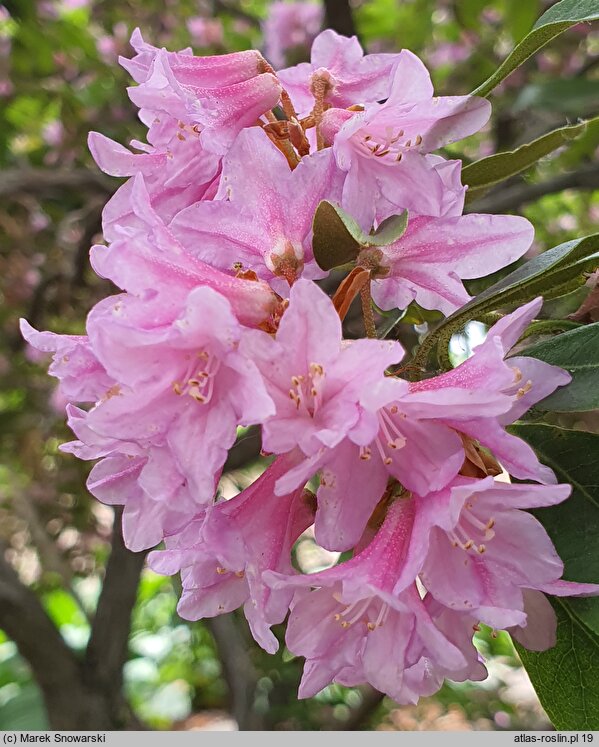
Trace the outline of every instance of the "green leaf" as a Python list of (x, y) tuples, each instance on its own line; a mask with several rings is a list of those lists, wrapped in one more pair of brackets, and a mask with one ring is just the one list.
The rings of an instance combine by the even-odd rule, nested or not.
[(519, 355), (530, 356), (565, 369), (573, 376), (569, 385), (560, 388), (550, 396), (535, 405), (537, 409), (559, 412), (583, 412), (599, 408), (599, 322), (582, 326), (536, 344), (519, 353)]
[(313, 222), (313, 252), (318, 265), (324, 270), (330, 270), (356, 260), (361, 249), (365, 248), (386, 246), (398, 240), (405, 233), (408, 222), (408, 212), (404, 211), (398, 215), (391, 216), (383, 221), (373, 234), (366, 234), (355, 220), (337, 204), (324, 200), (318, 205)]
[[(468, 202), (480, 196), (482, 190), (511, 177), (534, 165), (539, 159), (547, 155), (556, 149), (585, 132), (587, 126), (587, 122), (580, 123), (559, 128), (548, 133), (529, 143), (523, 145), (512, 151), (502, 152), (477, 161), (464, 167), (462, 171), (462, 181), (469, 186), (466, 197)], [(599, 121), (599, 117), (591, 121)]]
[(355, 260), (359, 253), (364, 233), (358, 224), (344, 211), (339, 206), (323, 199), (318, 206), (313, 221), (313, 250), (316, 263), (324, 270), (329, 270)]
[(418, 363), (425, 364), (424, 359), (432, 349), (442, 341), (448, 345), (452, 334), (473, 319), (479, 319), (487, 313), (503, 308), (512, 308), (527, 302), (541, 295), (546, 299), (562, 295), (583, 284), (585, 280), (585, 272), (595, 269), (599, 263), (599, 233), (584, 238), (567, 242), (548, 250), (529, 261), (478, 295), (445, 320), (425, 339), (417, 356)]
[[(519, 423), (509, 428), (510, 432), (528, 442), (535, 450), (542, 461), (554, 470), (559, 481), (573, 484), (572, 496), (559, 505), (535, 510), (535, 515), (545, 527), (565, 565), (564, 577), (571, 581), (599, 583), (599, 446), (599, 434), (568, 430), (549, 425)], [(564, 598), (553, 601), (558, 620), (557, 643), (553, 649), (538, 653), (528, 651), (516, 645), (543, 706), (558, 729), (598, 729), (599, 723), (599, 598)]]
[(599, 674), (599, 637), (592, 634), (571, 611), (572, 602), (554, 598), (553, 605), (557, 619), (557, 645), (546, 652), (531, 652), (514, 642), (519, 655), (543, 706), (555, 727), (559, 730), (595, 730), (599, 728), (599, 692), (597, 685)]
[(520, 0), (507, 0), (505, 18), (506, 24), (511, 34), (512, 38), (516, 41), (526, 34), (534, 23), (539, 13), (539, 4), (538, 0), (527, 0), (525, 3)]
[(408, 222), (408, 211), (404, 210), (401, 214), (390, 216), (381, 223), (374, 234), (366, 237), (366, 245), (375, 247), (386, 246), (396, 241), (403, 236), (407, 228)]
[(562, 0), (547, 10), (535, 24), (531, 30), (516, 46), (496, 71), (484, 82), (472, 92), (474, 95), (487, 96), (496, 86), (525, 61), (550, 41), (577, 23), (599, 19), (599, 7), (596, 0)]

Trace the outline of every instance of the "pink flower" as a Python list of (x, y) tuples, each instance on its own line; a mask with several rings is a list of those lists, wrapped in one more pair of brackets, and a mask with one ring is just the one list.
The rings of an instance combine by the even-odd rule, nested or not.
[(538, 520), (523, 509), (552, 505), (564, 501), (572, 491), (569, 485), (533, 485), (496, 483), (491, 476), (481, 480), (458, 477), (444, 490), (421, 497), (415, 496), (415, 520), (403, 571), (395, 586), (396, 594), (412, 583), (415, 573), (419, 575), (424, 586), (436, 600), (452, 610), (466, 612), (492, 627), (501, 628), (526, 625), (526, 614), (523, 607), (523, 588), (570, 595), (599, 593), (599, 585), (576, 584), (560, 581), (563, 571), (563, 564), (545, 530)]
[(88, 426), (88, 413), (69, 404), (67, 411), (69, 425), (78, 439), (62, 445), (61, 450), (86, 460), (101, 459), (91, 470), (87, 483), (88, 490), (99, 500), (109, 505), (124, 505), (122, 525), (125, 545), (134, 552), (150, 548), (161, 542), (166, 535), (182, 530), (203, 507), (191, 493), (185, 476), (180, 472), (172, 455), (167, 447), (154, 445), (150, 441), (142, 442), (126, 441), (99, 435)]
[(377, 304), (381, 309), (406, 308), (414, 300), (426, 309), (439, 309), (447, 316), (471, 299), (460, 280), (488, 275), (520, 258), (528, 249), (534, 237), (534, 229), (526, 219), (517, 216), (467, 215), (456, 217), (435, 218), (414, 216), (410, 218), (406, 233), (397, 241), (381, 249), (370, 249), (363, 252), (361, 260), (373, 267), (372, 295)]
[[(306, 481), (316, 472), (320, 471), (315, 533), (318, 542), (328, 549), (342, 551), (354, 546), (359, 539), (370, 516), (385, 490), (389, 477), (393, 477), (407, 489), (421, 495), (440, 490), (456, 477), (466, 458), (461, 433), (477, 440), (492, 451), (510, 473), (517, 477), (545, 482), (556, 482), (552, 470), (541, 464), (531, 448), (523, 441), (505, 431), (503, 425), (512, 422), (526, 409), (569, 380), (569, 375), (554, 366), (530, 358), (504, 359), (543, 301), (538, 300), (507, 316), (491, 329), (485, 342), (476, 348), (472, 357), (453, 371), (412, 384), (394, 377), (385, 377), (363, 392), (359, 401), (360, 423), (342, 440), (313, 449), (308, 458), (280, 479), (276, 487), (278, 492), (285, 492)], [(349, 498), (355, 490), (361, 497), (358, 502)]]
[[(255, 364), (238, 350), (244, 331), (227, 300), (212, 288), (199, 286), (188, 294), (182, 314), (173, 321), (170, 308), (164, 309), (159, 297), (154, 303), (126, 295), (108, 298), (96, 305), (88, 317), (88, 333), (95, 352), (117, 385), (88, 415), (87, 424), (97, 434), (122, 440), (168, 446), (197, 503), (210, 501), (229, 449), (235, 441), (237, 425), (261, 422), (275, 411)], [(202, 451), (199, 459), (193, 444)]]
[(129, 95), (134, 104), (145, 110), (178, 118), (186, 124), (200, 126), (200, 142), (205, 149), (217, 154), (225, 153), (237, 134), (245, 127), (253, 125), (258, 118), (278, 103), (280, 97), (281, 87), (276, 77), (268, 71), (268, 66), (258, 51), (250, 51), (207, 57), (195, 57), (186, 53), (169, 53), (146, 44), (137, 29), (132, 36), (132, 44), (138, 53), (133, 60), (121, 62), (140, 85), (129, 89)]
[(306, 59), (308, 50), (321, 28), (324, 17), (323, 7), (319, 3), (298, 1), (290, 2), (277, 1), (270, 4), (267, 17), (263, 25), (263, 29), (266, 58), (276, 67), (281, 67), (286, 63), (288, 55), (293, 57), (297, 53), (305, 53), (304, 59)]
[(376, 215), (380, 196), (396, 207), (396, 211), (407, 209), (421, 215), (441, 216), (445, 214), (444, 183), (437, 171), (437, 162), (424, 155), (478, 131), (490, 117), (490, 103), (484, 99), (470, 96), (434, 97), (430, 77), (421, 61), (410, 52), (402, 50), (394, 70), (391, 92), (385, 104), (369, 103), (363, 112), (355, 114), (337, 109), (330, 109), (324, 113), (323, 132), (328, 141), (332, 142), (338, 166), (348, 174), (344, 186), (342, 206), (368, 231)]
[(171, 320), (180, 314), (190, 291), (203, 285), (213, 288), (228, 299), (236, 316), (242, 324), (258, 327), (271, 331), (275, 329), (283, 309), (281, 300), (264, 281), (241, 278), (227, 274), (202, 261), (184, 250), (154, 210), (142, 176), (138, 175), (131, 183), (130, 199), (131, 227), (117, 234), (118, 239), (108, 247), (101, 245), (94, 246), (91, 251), (91, 262), (97, 274), (113, 281), (118, 287), (142, 298), (161, 299), (161, 314), (169, 312)]
[(538, 298), (504, 317), (490, 329), (484, 343), (475, 348), (472, 357), (452, 371), (410, 385), (411, 392), (428, 393), (433, 400), (444, 401), (451, 390), (467, 388), (479, 392), (493, 388), (509, 397), (509, 407), (497, 418), (483, 417), (474, 410), (464, 411), (460, 416), (443, 418), (445, 424), (478, 441), (491, 450), (507, 471), (515, 477), (547, 483), (555, 483), (555, 476), (550, 468), (540, 464), (531, 447), (520, 439), (508, 433), (503, 426), (515, 421), (535, 403), (545, 398), (558, 387), (566, 385), (571, 379), (570, 375), (560, 368), (529, 357), (506, 357), (521, 335), (542, 306), (542, 299)]
[[(170, 221), (180, 210), (204, 198), (218, 174), (220, 166), (220, 158), (205, 150), (199, 142), (199, 135), (192, 128), (164, 115), (162, 121), (151, 124), (149, 138), (153, 145), (135, 144), (136, 148), (148, 151), (136, 154), (98, 133), (91, 132), (88, 139), (89, 149), (101, 170), (113, 176), (121, 177), (142, 174), (154, 209), (166, 222)], [(105, 206), (103, 213), (103, 224), (104, 238), (108, 241), (116, 240), (123, 228), (135, 224), (135, 214), (131, 208), (133, 181), (130, 180), (121, 186)]]
[(259, 128), (251, 128), (240, 133), (230, 151), (224, 159), (219, 190), (215, 200), (199, 202), (180, 212), (169, 226), (181, 243), (201, 259), (223, 269), (229, 269), (238, 266), (255, 271), (257, 275), (267, 280), (283, 278), (273, 286), (282, 293), (299, 277), (317, 278), (326, 274), (316, 266), (311, 247), (312, 221), (319, 202), (324, 199), (339, 199), (341, 192), (341, 179), (330, 150), (306, 156), (292, 172), (284, 156)]
[(83, 335), (62, 335), (49, 332), (38, 332), (26, 320), (20, 319), (21, 334), (34, 349), (43, 353), (54, 353), (48, 373), (60, 380), (60, 393), (67, 400), (73, 402), (96, 402), (115, 383), (96, 357), (88, 337)]
[(268, 452), (285, 453), (298, 446), (308, 456), (324, 447), (332, 448), (341, 442), (349, 432), (360, 428), (361, 410), (359, 403), (361, 394), (384, 376), (385, 368), (400, 359), (403, 353), (398, 343), (376, 340), (342, 341), (341, 322), (330, 299), (312, 281), (300, 280), (291, 289), (289, 307), (282, 318), (275, 340), (263, 333), (252, 333), (245, 338), (242, 350), (255, 361), (264, 378), (266, 387), (276, 406), (276, 413), (263, 425), (263, 446)]
[(278, 642), (270, 630), (271, 625), (283, 621), (293, 594), (293, 590), (273, 591), (262, 582), (262, 573), (268, 569), (292, 575), (291, 549), (298, 536), (313, 522), (310, 495), (299, 489), (285, 496), (275, 496), (273, 486), (278, 476), (289, 467), (290, 458), (281, 456), (254, 483), (233, 499), (219, 502), (195, 520), (182, 533), (166, 538), (166, 551), (152, 553), (149, 558), (150, 567), (157, 572), (171, 575), (181, 570), (183, 593), (178, 606), (179, 614), (186, 619), (195, 620), (231, 611), (242, 605), (256, 641), (271, 654), (277, 650)]
[(393, 69), (401, 55), (384, 53), (365, 55), (356, 37), (349, 38), (341, 36), (331, 29), (326, 29), (317, 36), (313, 43), (310, 63), (304, 63), (282, 70), (277, 73), (284, 87), (289, 93), (299, 114), (303, 117), (310, 112), (314, 104), (314, 80), (321, 80), (326, 90), (324, 101), (331, 106), (343, 108), (353, 105), (375, 102), (388, 97), (390, 92)]
[(264, 581), (274, 589), (303, 588), (293, 600), (285, 642), (292, 653), (307, 657), (299, 693), (300, 697), (310, 697), (332, 681), (352, 685), (366, 681), (399, 702), (416, 702), (422, 691), (430, 692), (429, 678), (437, 679), (449, 676), (456, 680), (481, 677), (481, 669), (471, 641), (459, 640), (465, 652), (443, 633), (429, 613), (429, 603), (422, 601), (414, 584), (400, 594), (394, 594), (393, 587), (402, 569), (405, 551), (413, 520), (413, 507), (410, 501), (399, 500), (390, 507), (383, 525), (370, 544), (350, 560), (323, 572), (299, 576), (288, 576), (270, 571), (263, 573)]

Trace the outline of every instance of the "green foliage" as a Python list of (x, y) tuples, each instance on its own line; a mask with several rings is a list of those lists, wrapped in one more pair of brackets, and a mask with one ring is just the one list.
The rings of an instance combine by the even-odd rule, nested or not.
[[(572, 496), (565, 503), (535, 511), (537, 518), (543, 523), (565, 565), (564, 578), (581, 582), (596, 582), (599, 578), (599, 442), (599, 435), (562, 429), (554, 426), (522, 423), (510, 427), (511, 432), (527, 441), (535, 450), (542, 461), (554, 470), (559, 481), (572, 484)], [(599, 715), (599, 598), (577, 599), (568, 598), (553, 601), (558, 623), (556, 646), (548, 651), (536, 653), (517, 648), (542, 703), (557, 729), (599, 729)]]
[(537, 297), (552, 298), (559, 296), (583, 284), (585, 277), (584, 272), (594, 270), (599, 261), (599, 234), (561, 244), (537, 256), (482, 292), (442, 322), (424, 342), (418, 354), (418, 362), (425, 362), (433, 348), (441, 343), (444, 353), (453, 333), (465, 325), (467, 321), (474, 319), (483, 319), (486, 314), (504, 308), (511, 308), (525, 303)]
[(322, 269), (327, 270), (343, 265), (356, 259), (360, 250), (360, 240), (363, 233), (356, 221), (337, 205), (323, 199), (318, 206), (313, 221), (313, 239), (312, 243), (315, 260)]
[(516, 648), (544, 707), (556, 728), (562, 730), (595, 730), (599, 728), (599, 698), (597, 694), (597, 679), (599, 675), (599, 637), (593, 634), (572, 611), (573, 602), (556, 600), (552, 603), (556, 613), (558, 642), (554, 648), (542, 653), (528, 651), (516, 643)]
[(506, 59), (492, 75), (471, 93), (485, 97), (503, 80), (529, 58), (549, 42), (575, 24), (585, 21), (599, 20), (599, 9), (595, 0), (560, 0), (542, 15), (527, 35), (519, 42)]
[(36, 684), (32, 681), (30, 673), (26, 665), (18, 654), (15, 644), (7, 640), (0, 631), (0, 730), (44, 730), (48, 728), (48, 724), (40, 691)]
[[(585, 132), (588, 122), (581, 122), (577, 124), (561, 127), (546, 134), (529, 143), (520, 146), (513, 151), (498, 153), (465, 166), (462, 171), (462, 181), (469, 186), (466, 199), (468, 203), (479, 196), (491, 186), (512, 177), (534, 165), (537, 161)], [(597, 117), (593, 122), (599, 122)]]
[(524, 87), (514, 103), (513, 110), (517, 113), (524, 113), (533, 109), (555, 112), (561, 116), (583, 117), (599, 109), (599, 80), (579, 79), (574, 79), (560, 79), (531, 84)]
[(567, 370), (573, 377), (569, 385), (560, 388), (544, 400), (536, 405), (536, 409), (557, 412), (578, 412), (599, 409), (599, 322), (577, 328), (536, 344), (524, 350), (519, 354), (534, 357)]
[(381, 223), (377, 230), (371, 234), (366, 234), (354, 219), (339, 206), (323, 199), (318, 206), (313, 222), (313, 252), (318, 265), (324, 270), (330, 270), (355, 260), (362, 249), (382, 247), (397, 241), (406, 232), (408, 221), (408, 214), (405, 210), (399, 215), (391, 216)]

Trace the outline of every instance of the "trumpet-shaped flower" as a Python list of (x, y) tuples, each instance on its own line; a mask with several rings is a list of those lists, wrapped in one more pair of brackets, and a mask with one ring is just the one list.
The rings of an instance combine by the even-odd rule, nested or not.
[(292, 575), (291, 549), (298, 536), (313, 522), (312, 498), (300, 488), (285, 496), (276, 496), (273, 489), (275, 481), (293, 460), (292, 456), (278, 458), (255, 482), (234, 498), (216, 504), (195, 520), (182, 532), (166, 538), (166, 550), (152, 553), (149, 559), (150, 566), (157, 572), (169, 575), (181, 571), (183, 593), (177, 609), (183, 618), (195, 620), (231, 611), (242, 605), (256, 641), (268, 652), (273, 653), (278, 649), (278, 642), (270, 630), (271, 625), (283, 621), (294, 590), (273, 591), (263, 583), (262, 574), (268, 569)]
[(429, 74), (416, 56), (403, 50), (395, 67), (391, 93), (385, 104), (368, 104), (363, 111), (354, 114), (338, 109), (330, 109), (324, 113), (323, 131), (327, 140), (332, 143), (338, 165), (347, 175), (344, 185), (342, 205), (366, 230), (370, 229), (377, 214), (380, 198), (393, 205), (397, 211), (407, 209), (420, 215), (443, 216), (447, 207), (444, 198), (444, 184), (434, 160), (427, 159), (426, 155), (442, 146), (465, 137), (479, 130), (490, 117), (490, 103), (475, 96), (434, 97)]
[(471, 299), (461, 281), (487, 275), (510, 264), (523, 255), (531, 245), (534, 234), (533, 226), (524, 218), (517, 216), (472, 215), (438, 218), (414, 216), (410, 218), (406, 233), (397, 241), (379, 249), (367, 249), (362, 260), (373, 268), (372, 296), (381, 309), (406, 308), (414, 300), (426, 309), (437, 309), (448, 315)]
[(301, 276), (312, 278), (321, 277), (325, 274), (315, 263), (311, 245), (312, 221), (319, 202), (324, 199), (336, 201), (340, 198), (342, 180), (330, 150), (316, 153), (304, 158), (292, 172), (283, 155), (258, 127), (241, 132), (223, 162), (220, 187), (215, 200), (199, 202), (179, 213), (169, 227), (183, 245), (201, 259), (223, 269), (241, 266), (272, 282), (273, 278), (284, 278), (283, 284), (275, 287), (281, 291)]
[(292, 603), (286, 638), (287, 647), (294, 653), (307, 658), (299, 693), (301, 697), (309, 697), (333, 681), (353, 685), (366, 681), (400, 702), (415, 702), (419, 695), (419, 680), (413, 669), (422, 667), (424, 659), (431, 670), (464, 679), (473, 657), (469, 650), (465, 655), (436, 625), (414, 584), (397, 596), (393, 592), (394, 584), (400, 574), (413, 521), (413, 504), (409, 501), (400, 500), (390, 506), (384, 522), (372, 542), (354, 558), (333, 568), (317, 573), (300, 576), (291, 576), (269, 571), (263, 574), (264, 581), (274, 589), (301, 588)]
[[(442, 489), (457, 475), (465, 459), (463, 436), (467, 436), (488, 447), (507, 469), (517, 477), (555, 483), (552, 469), (541, 464), (531, 448), (520, 439), (509, 434), (503, 427), (518, 417), (522, 407), (520, 400), (527, 396), (526, 409), (569, 380), (569, 375), (559, 368), (528, 358), (504, 358), (542, 304), (540, 298), (501, 320), (490, 330), (485, 342), (476, 348), (472, 357), (452, 371), (413, 384), (394, 377), (381, 379), (361, 395), (359, 426), (347, 432), (347, 437), (333, 446), (325, 444), (281, 479), (275, 489), (285, 492), (320, 471), (315, 535), (318, 542), (329, 549), (343, 551), (355, 545), (391, 476), (407, 489), (423, 495)], [(350, 499), (354, 486), (359, 486), (361, 501)]]
[(381, 53), (365, 55), (356, 37), (348, 38), (341, 36), (331, 29), (326, 29), (317, 36), (313, 43), (311, 53), (311, 61), (282, 70), (277, 73), (285, 88), (290, 94), (299, 114), (304, 116), (309, 113), (315, 103), (315, 85), (322, 85), (322, 93), (324, 102), (331, 106), (343, 108), (353, 105), (375, 102), (387, 98), (390, 93), (393, 69), (401, 55)]
[(198, 287), (188, 294), (182, 315), (172, 321), (169, 308), (165, 314), (160, 303), (151, 304), (141, 299), (125, 295), (109, 298), (95, 306), (88, 319), (88, 330), (94, 349), (117, 385), (88, 415), (88, 424), (97, 434), (169, 446), (179, 470), (185, 475), (197, 504), (210, 501), (229, 449), (235, 441), (237, 425), (262, 422), (275, 411), (272, 401), (265, 391), (261, 376), (252, 361), (238, 350), (244, 331), (227, 300), (210, 287)]
[(92, 264), (98, 275), (110, 279), (119, 287), (141, 298), (160, 302), (161, 313), (174, 319), (181, 311), (189, 292), (202, 285), (212, 288), (228, 299), (239, 321), (245, 325), (259, 327), (270, 331), (275, 329), (283, 309), (281, 300), (266, 283), (255, 278), (239, 277), (220, 271), (184, 249), (153, 208), (142, 175), (134, 178), (131, 196), (131, 209), (136, 218), (137, 226), (124, 232), (108, 247), (99, 245), (92, 248), (91, 256)]
[(312, 455), (323, 447), (332, 448), (341, 442), (350, 430), (360, 428), (361, 410), (359, 404), (361, 394), (384, 376), (385, 368), (402, 358), (403, 352), (399, 343), (375, 340), (342, 341), (341, 321), (330, 299), (312, 281), (300, 280), (291, 289), (289, 307), (283, 316), (275, 339), (261, 332), (246, 336), (243, 349), (260, 369), (268, 392), (275, 404), (276, 412), (263, 425), (263, 445), (266, 450), (275, 453), (286, 453), (298, 446), (307, 455)]
[(254, 50), (218, 56), (198, 57), (159, 50), (144, 43), (137, 31), (132, 40), (139, 53), (129, 62), (120, 60), (139, 84), (128, 89), (131, 100), (143, 110), (178, 118), (185, 124), (199, 126), (201, 146), (217, 154), (225, 153), (237, 134), (245, 127), (253, 125), (258, 118), (277, 104), (281, 93), (281, 85), (260, 53)]

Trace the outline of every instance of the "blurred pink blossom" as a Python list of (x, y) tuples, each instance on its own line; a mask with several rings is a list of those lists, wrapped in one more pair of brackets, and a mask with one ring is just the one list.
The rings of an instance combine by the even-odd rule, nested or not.
[(64, 128), (62, 122), (57, 118), (46, 123), (42, 128), (42, 133), (41, 131), (42, 138), (47, 145), (51, 147), (57, 147), (61, 145), (64, 139)]
[(465, 60), (470, 56), (471, 50), (466, 43), (445, 42), (436, 45), (435, 49), (430, 52), (428, 56), (428, 61), (433, 68), (437, 68), (445, 65), (449, 65), (461, 62)]
[(223, 42), (223, 29), (221, 20), (216, 18), (204, 18), (200, 16), (191, 17), (187, 22), (187, 27), (194, 45), (205, 47), (222, 46)]
[(323, 7), (312, 2), (281, 2), (272, 2), (269, 10), (269, 14), (263, 25), (265, 49), (265, 55), (274, 67), (283, 67), (287, 62), (287, 54), (292, 51), (305, 49), (307, 59), (309, 49), (314, 39), (319, 32), (323, 21)]

